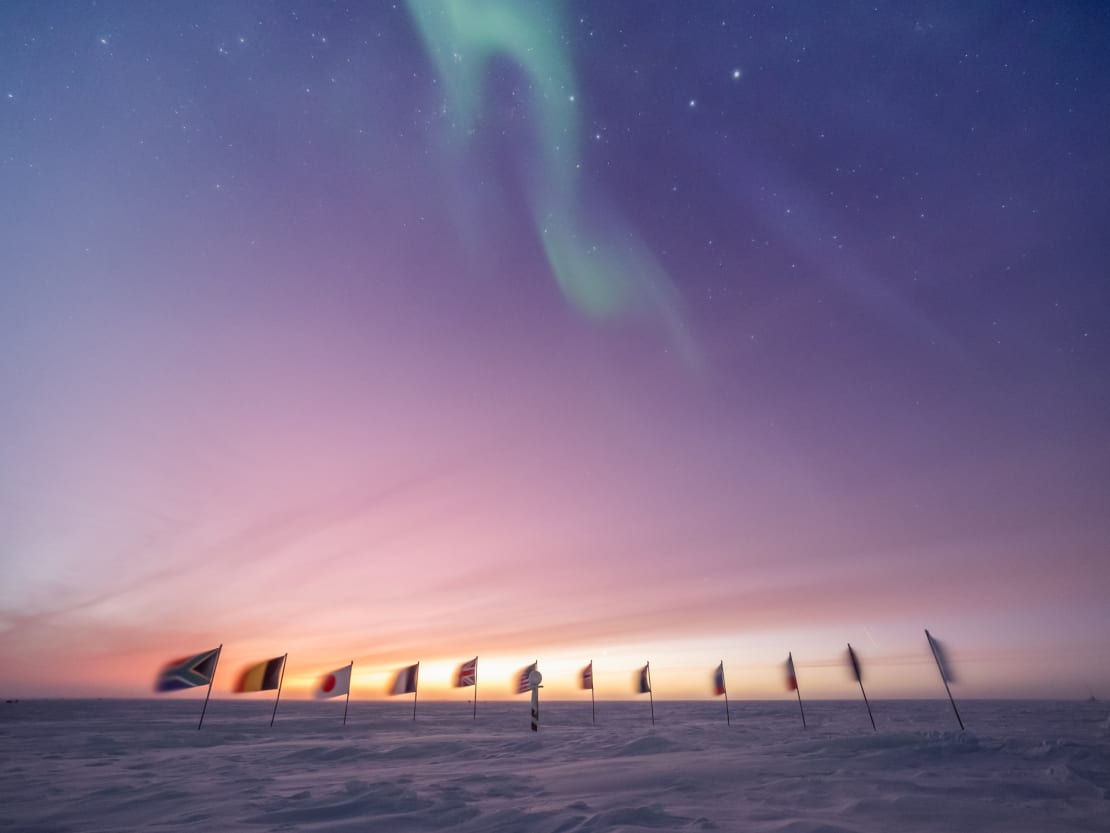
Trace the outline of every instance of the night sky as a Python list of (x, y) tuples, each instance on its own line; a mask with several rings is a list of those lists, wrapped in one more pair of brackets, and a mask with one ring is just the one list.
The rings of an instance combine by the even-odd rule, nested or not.
[(1110, 697), (1110, 188), (1110, 7), (1100, 3), (551, 3), (421, 0), (407, 3), (4, 2), (0, 22), (0, 695), (147, 694), (160, 662), (225, 643), (218, 691), (242, 664), (289, 651), (289, 690), (307, 689), (318, 672), (355, 660), (353, 696), (378, 697), (392, 668), (422, 660), (421, 692), (449, 697), (449, 667), (478, 653), (488, 696), (508, 696), (511, 671), (538, 657), (551, 696), (574, 696), (574, 670), (594, 659), (599, 697), (632, 696), (631, 671), (649, 659), (659, 697), (709, 697), (709, 672), (724, 659), (732, 697), (782, 697), (781, 664), (790, 650), (813, 696), (853, 697), (841, 654), (851, 641), (868, 671), (872, 697), (944, 696), (921, 629), (947, 642), (966, 696)]

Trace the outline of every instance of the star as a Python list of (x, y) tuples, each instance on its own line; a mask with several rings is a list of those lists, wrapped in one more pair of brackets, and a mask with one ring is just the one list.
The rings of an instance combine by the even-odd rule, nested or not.
[(688, 103), (688, 107), (692, 108), (696, 107), (696, 99), (690, 99)]
[(739, 68), (734, 68), (731, 73), (732, 80), (739, 80), (742, 76), (742, 70)]

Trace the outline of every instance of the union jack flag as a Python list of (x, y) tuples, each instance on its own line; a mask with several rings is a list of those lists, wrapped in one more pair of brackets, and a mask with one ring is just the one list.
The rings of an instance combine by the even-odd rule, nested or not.
[(476, 656), (474, 659), (463, 663), (458, 667), (456, 674), (455, 686), (458, 687), (476, 686), (476, 671), (478, 658)]
[(155, 692), (166, 692), (207, 685), (211, 683), (218, 659), (219, 648), (191, 656), (174, 660), (169, 663), (160, 671), (155, 683)]
[(536, 670), (538, 662), (533, 662), (532, 664), (524, 668), (519, 672), (516, 693), (525, 693), (531, 690), (530, 674), (534, 670)]

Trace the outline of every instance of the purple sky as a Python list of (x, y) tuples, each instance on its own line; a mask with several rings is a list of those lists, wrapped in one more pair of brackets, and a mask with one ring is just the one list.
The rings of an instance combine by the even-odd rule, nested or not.
[(390, 669), (422, 659), (422, 685), (447, 697), (449, 667), (478, 653), (495, 697), (518, 667), (538, 657), (553, 695), (574, 696), (574, 670), (594, 658), (600, 696), (631, 696), (631, 670), (650, 658), (660, 697), (708, 697), (710, 672), (723, 657), (734, 697), (780, 697), (786, 652), (815, 696), (853, 697), (842, 654), (850, 640), (869, 669), (871, 696), (943, 696), (921, 629), (928, 627), (950, 647), (967, 696), (1110, 696), (1110, 382), (1109, 283), (1110, 11), (1100, 4), (932, 4), (524, 3), (474, 0), (474, 4), (76, 3), (6, 2), (0, 9), (0, 695), (146, 694), (161, 661), (225, 643), (217, 690), (246, 662), (289, 651), (289, 686), (305, 690), (319, 672), (355, 659), (355, 696), (379, 696)]

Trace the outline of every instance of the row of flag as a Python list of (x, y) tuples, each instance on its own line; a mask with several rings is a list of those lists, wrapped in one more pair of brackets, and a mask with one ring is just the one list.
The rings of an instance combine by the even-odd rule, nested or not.
[[(167, 692), (202, 686), (209, 686), (209, 695), (223, 645), (214, 649), (171, 661), (162, 668), (155, 683), (155, 691)], [(287, 658), (286, 654), (249, 665), (239, 673), (233, 690), (237, 693), (277, 690), (271, 725), (276, 714)], [(311, 693), (318, 699), (345, 696), (349, 705), (353, 661), (347, 665), (324, 674), (318, 680)], [(413, 719), (415, 719), (420, 666), (418, 662), (396, 671), (387, 692), (392, 695), (414, 694)], [(926, 629), (925, 634), (961, 729), (963, 724), (948, 684), (955, 679), (943, 647)], [(477, 698), (478, 656), (457, 666), (452, 683), (457, 687), (474, 687), (473, 714), (476, 719)], [(862, 665), (854, 649), (848, 643), (846, 657), (850, 673), (859, 685), (874, 729), (876, 724), (863, 685)], [(649, 696), (653, 726), (654, 716), (650, 663), (646, 663), (634, 674), (634, 690)], [(792, 653), (787, 656), (784, 669), (787, 689), (797, 693), (803, 727), (806, 720)], [(727, 722), (731, 723), (723, 659), (712, 673), (712, 690), (715, 696), (724, 696)], [(515, 692), (524, 694), (533, 688), (532, 679), (538, 665), (536, 661), (521, 669), (515, 677)], [(592, 714), (596, 722), (594, 694), (593, 663), (592, 659), (578, 674), (579, 688), (591, 691)], [(343, 721), (346, 722), (347, 711), (345, 707)]]

